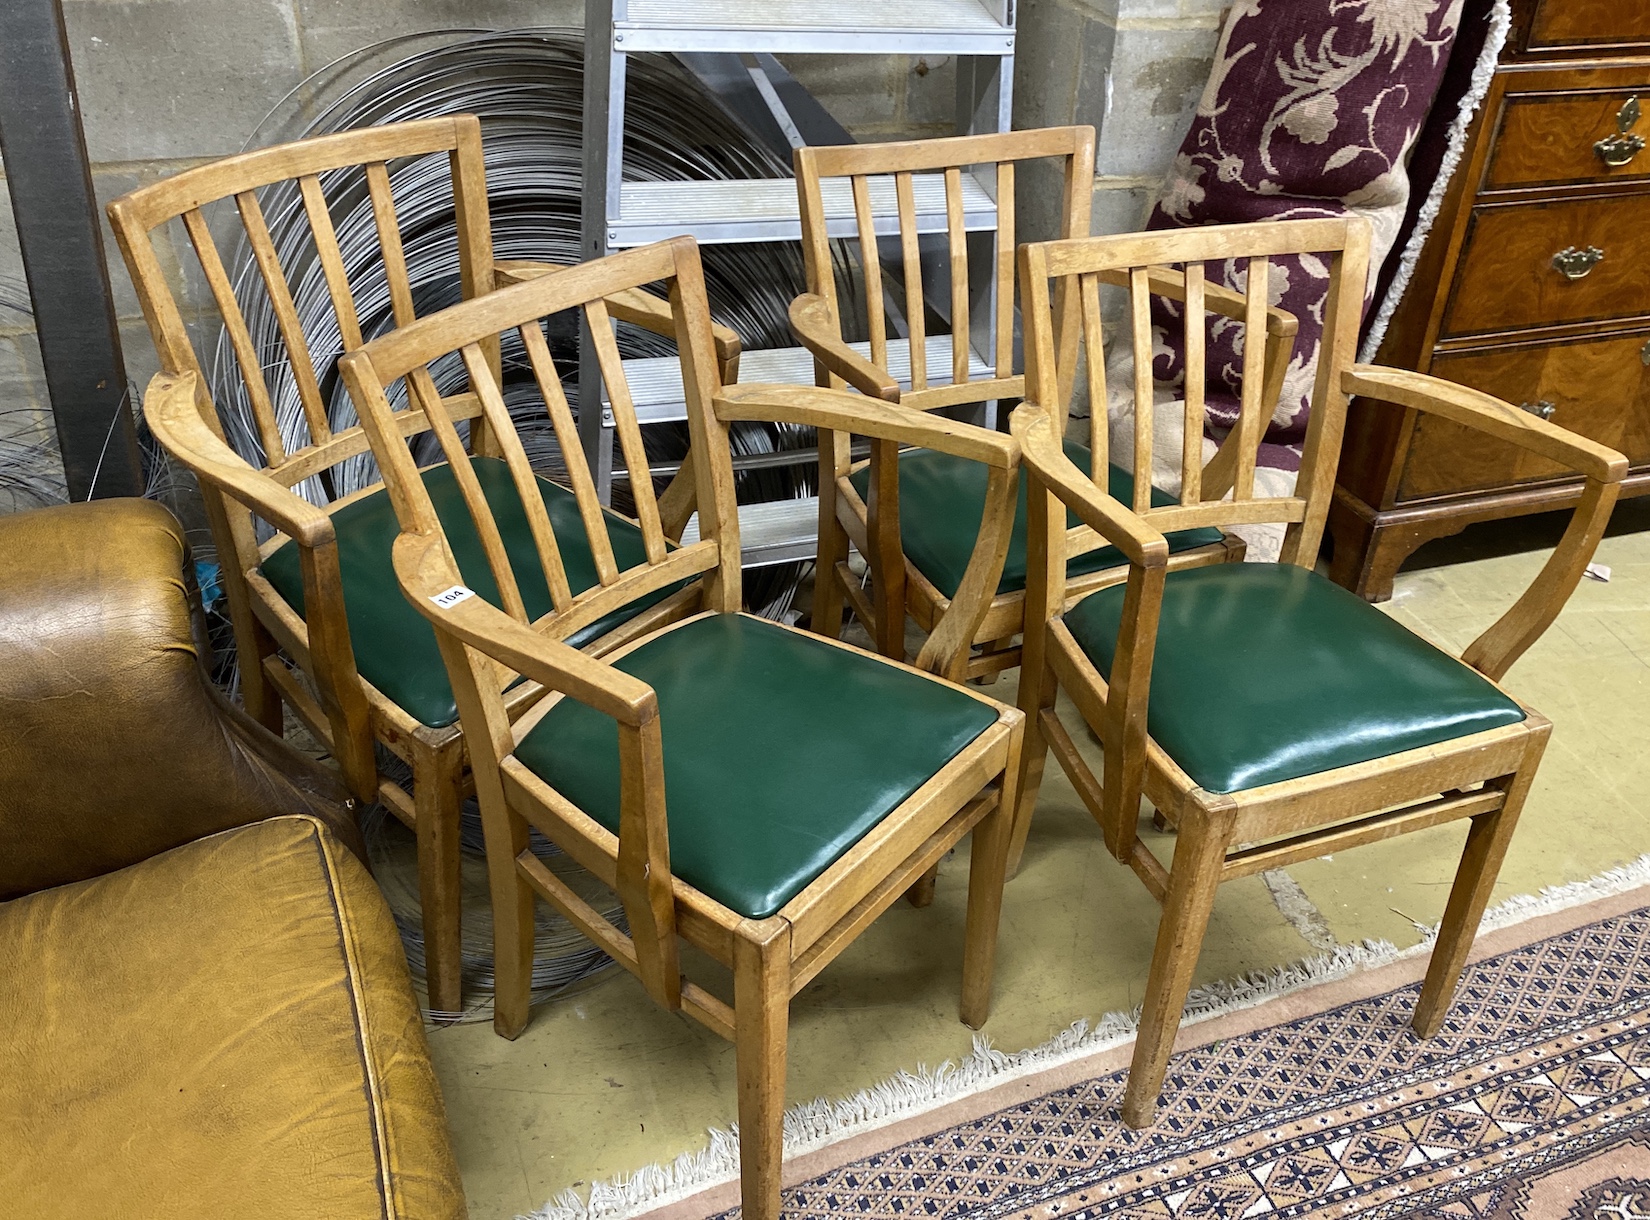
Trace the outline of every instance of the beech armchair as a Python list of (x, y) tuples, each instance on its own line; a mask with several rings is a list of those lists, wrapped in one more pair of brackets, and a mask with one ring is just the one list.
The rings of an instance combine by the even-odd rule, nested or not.
[[(869, 398), (931, 411), (1019, 400), (1026, 388), (1014, 360), (1016, 181), (1022, 167), (1054, 166), (1060, 174), (1059, 232), (1066, 238), (1088, 235), (1095, 132), (1087, 126), (881, 144), (800, 148), (795, 154), (809, 292), (792, 302), (792, 331), (814, 356), (820, 385), (849, 385)], [(929, 632), (957, 592), (982, 522), (1008, 522), (1011, 540), (1001, 579), (982, 609), (960, 677), (982, 677), (1019, 664), (1026, 567), (1026, 484), (990, 491), (983, 468), (947, 453), (911, 451), (887, 466), (880, 485), (866, 462), (854, 462), (844, 431), (828, 429), (820, 434), (820, 529), (812, 626), (831, 638), (840, 634), (846, 602), (886, 656), (904, 658), (906, 613)], [(833, 194), (852, 201), (864, 300), (847, 300), (834, 275), (826, 201)], [(943, 216), (949, 279), (949, 334), (930, 335), (919, 236)], [(1242, 540), (1210, 527), (1178, 533), (1170, 540), (1177, 567), (1242, 559)], [(1275, 403), (1292, 351), (1297, 320), (1282, 310), (1267, 311), (1264, 384)], [(1075, 301), (1062, 290), (1054, 312), (1059, 320), (1060, 394), (1044, 404), (1064, 416), (1069, 406), (1076, 350)], [(1104, 548), (1073, 555), (1071, 577), (1073, 596), (1123, 579), (1123, 556)], [(1244, 302), (1239, 295), (1210, 284), (1203, 295), (1210, 308), (1241, 319)], [(899, 256), (888, 271), (903, 280), (903, 300), (886, 291), (879, 240), (897, 239)], [(845, 342), (844, 317), (852, 316), (863, 305), (869, 342)], [(847, 566), (850, 543), (866, 558), (870, 576), (868, 592)], [(1178, 272), (1164, 267), (1153, 272), (1154, 290), (1174, 298)], [(1121, 466), (1109, 471), (1111, 494), (1131, 497), (1131, 475)], [(1108, 424), (1104, 399), (1090, 402), (1093, 427), (1102, 433)], [(1208, 479), (1230, 478), (1231, 454), (1215, 458)], [(1092, 448), (1071, 441), (1069, 455), (1086, 465)]]
[[(790, 998), (972, 830), (962, 1018), (977, 1027), (987, 1012), (1022, 721), (1020, 713), (939, 678), (967, 641), (942, 620), (917, 668), (742, 613), (740, 553), (728, 429), (730, 421), (762, 419), (864, 432), (884, 455), (903, 442), (956, 452), (984, 465), (994, 486), (1018, 478), (1016, 443), (884, 403), (869, 410), (840, 390), (721, 384), (697, 247), (684, 237), (559, 271), (421, 319), (343, 358), (343, 374), (370, 436), (403, 531), (393, 551), (401, 591), (434, 628), (460, 707), (483, 813), (495, 920), (498, 1033), (515, 1038), (528, 1022), (532, 905), (541, 896), (633, 974), (662, 1006), (685, 1013), (736, 1044), (744, 1215), (756, 1220), (778, 1217), (788, 1011)], [(523, 558), (500, 544), (499, 517), (444, 411), (429, 411), (462, 493), (466, 522), (485, 543), (485, 570), (465, 571), (454, 553), (459, 520), (441, 517), (386, 391), (456, 353), (521, 501), (539, 568), (551, 575), (549, 608), (531, 609), (517, 593)], [(679, 546), (664, 533), (605, 301), (640, 284), (667, 285), (686, 392), (702, 540)], [(544, 318), (574, 310), (587, 321), (636, 495), (635, 552), (619, 550), (614, 519), (602, 512), (541, 327)], [(490, 343), (518, 332), (569, 463), (568, 512), (532, 478), (486, 355)], [(690, 591), (704, 612), (639, 633), (598, 659), (568, 644), (618, 607)], [(565, 885), (529, 848), (533, 826), (617, 893), (629, 927), (623, 931)], [(998, 577), (1007, 535), (987, 531), (951, 611), (963, 623)], [(683, 940), (732, 969), (732, 1003), (681, 972)], [(593, 554), (600, 581), (580, 590), (558, 577), (569, 555)], [(546, 695), (518, 719), (510, 708), (518, 683)]]
[[(493, 261), (479, 120), (461, 115), (341, 133), (250, 152), (188, 170), (112, 202), (107, 209), (162, 363), (143, 404), (153, 434), (198, 480), (215, 541), (239, 654), (241, 696), (251, 716), (280, 734), (283, 702), (331, 752), (357, 800), (382, 803), (417, 834), (429, 1002), (438, 1013), (462, 1011), (459, 814), (469, 781), (457, 710), (433, 633), (396, 591), (390, 555), (396, 518), (376, 481), (349, 494), (335, 494), (337, 473), (370, 461), (368, 440), (335, 389), (336, 359), (378, 328), (405, 325), (417, 316), (411, 275), (393, 189), (402, 159), (439, 156), (449, 161), (458, 285), (466, 299), (545, 272), (545, 264)], [(226, 404), (217, 402), (155, 238), (181, 224), (222, 320), (262, 452), (250, 461), (228, 443)], [(452, 420), (466, 421), (477, 479), (500, 501), (505, 542), (524, 557), (533, 552), (500, 451), (476, 399), (461, 396), (444, 404)], [(229, 228), (237, 219), (256, 259), (257, 281), (234, 284), (203, 208), (233, 199), (221, 216)], [(609, 303), (614, 316), (669, 334), (674, 326), (667, 303), (633, 289)], [(619, 607), (577, 642), (597, 649), (617, 644), (603, 638), (646, 609), (649, 623), (693, 608), (686, 596), (651, 607)], [(411, 437), (434, 427), (424, 408), (435, 396), (433, 380), (411, 384), (398, 425)], [(443, 463), (424, 472), (441, 514), (463, 513), (455, 473)], [(663, 512), (677, 537), (692, 512), (690, 473), (665, 494)], [(303, 266), (283, 266), (270, 231), (307, 226)], [(273, 309), (280, 340), (274, 350), (259, 350), (247, 319), (257, 308)], [(453, 542), (465, 570), (484, 566), (482, 540), (459, 529)], [(736, 370), (740, 342), (727, 328), (713, 327), (715, 357)], [(568, 576), (580, 589), (598, 582), (590, 555), (569, 555)], [(411, 790), (378, 766), (379, 746), (411, 767)], [(522, 582), (528, 605), (549, 607), (543, 575)], [(641, 536), (633, 531), (615, 543), (628, 554), (640, 554)], [(341, 243), (340, 232), (377, 238)], [(530, 698), (523, 691), (511, 700), (517, 712)], [(426, 231), (404, 239), (428, 243)], [(497, 345), (486, 356), (498, 368)]]
[[(1480, 393), (1418, 374), (1353, 364), (1368, 260), (1367, 222), (1343, 218), (1203, 228), (1027, 246), (1022, 252), (1031, 365), (1028, 401), (1013, 416), (1031, 483), (1027, 628), (1020, 702), (1029, 719), (1016, 838), (1022, 842), (1050, 751), (1102, 828), (1107, 847), (1163, 905), (1123, 1110), (1124, 1120), (1137, 1128), (1152, 1123), (1175, 1034), (1219, 883), (1458, 819), (1471, 824), (1413, 1021), (1421, 1037), (1438, 1032), (1549, 735), (1551, 724), (1496, 683), (1561, 609), (1597, 545), (1628, 464), (1623, 456)], [(1036, 404), (1056, 392), (1058, 359), (1048, 288), (1124, 270), (1142, 307), (1153, 267), (1182, 265), (1188, 316), (1188, 385), (1202, 386), (1203, 266), (1211, 260), (1246, 259), (1249, 333), (1260, 327), (1271, 256), (1316, 253), (1330, 266), (1325, 335), (1297, 490), (1291, 497), (1254, 496), (1254, 457), (1269, 414), (1245, 375), (1232, 500), (1211, 500), (1190, 445), (1183, 457), (1183, 489), (1178, 503), (1119, 502), (1063, 452), (1057, 415)], [(1331, 496), (1349, 393), (1439, 415), (1553, 459), (1586, 477), (1586, 489), (1565, 536), (1526, 594), (1457, 659), (1313, 571)], [(1287, 523), (1280, 563), (1171, 570), (1168, 532), (1272, 521)], [(1106, 543), (1128, 557), (1127, 580), (1071, 603), (1065, 578), (1071, 552)], [(1105, 767), (1098, 780), (1084, 763), (1053, 704), (1062, 689), (1103, 746)], [(1164, 865), (1137, 835), (1142, 793), (1178, 830), (1171, 864)], [(1138, 478), (1151, 470), (1151, 433), (1145, 415), (1132, 459)], [(1097, 346), (1102, 334), (1086, 293), (1084, 334)], [(1137, 352), (1151, 339), (1137, 307), (1130, 327)]]

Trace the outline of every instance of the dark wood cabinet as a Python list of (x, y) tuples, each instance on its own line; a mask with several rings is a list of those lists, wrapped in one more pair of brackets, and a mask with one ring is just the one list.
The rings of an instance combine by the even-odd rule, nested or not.
[[(1377, 362), (1423, 371), (1488, 392), (1625, 452), (1634, 465), (1623, 494), (1650, 493), (1650, 0), (1522, 0), (1514, 4), (1514, 28), (1406, 295), (1383, 341)], [(1395, 571), (1417, 546), (1475, 522), (1568, 506), (1579, 497), (1579, 482), (1531, 455), (1443, 421), (1381, 404), (1353, 402), (1330, 523), (1335, 579), (1373, 601), (1390, 597)]]

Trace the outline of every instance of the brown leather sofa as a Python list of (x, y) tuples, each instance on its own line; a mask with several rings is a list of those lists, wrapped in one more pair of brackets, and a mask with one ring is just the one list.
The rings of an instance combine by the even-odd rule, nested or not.
[(181, 531), (166, 510), (142, 500), (81, 504), (0, 518), (0, 1214), (27, 1218), (77, 1217), (446, 1220), (466, 1212), (416, 1001), (393, 920), (365, 866), (345, 795), (330, 772), (297, 754), (231, 706), (203, 676), (191, 636)]

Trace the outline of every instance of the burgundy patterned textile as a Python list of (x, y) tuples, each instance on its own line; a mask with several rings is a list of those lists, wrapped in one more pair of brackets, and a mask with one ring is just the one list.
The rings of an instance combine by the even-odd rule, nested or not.
[[(1407, 158), (1442, 80), (1460, 18), (1462, 0), (1237, 0), (1225, 25), (1205, 92), (1148, 223), (1149, 229), (1362, 213), (1374, 224), (1371, 280), (1390, 250), (1408, 202)], [(1327, 294), (1327, 263), (1310, 255), (1273, 259), (1269, 299), (1301, 320), (1294, 357), (1263, 448), (1262, 465), (1298, 469), (1298, 448), (1305, 434)], [(1209, 427), (1222, 435), (1236, 420), (1241, 382), (1243, 326), (1235, 321), (1214, 317), (1209, 327), (1207, 404)], [(1163, 332), (1154, 365), (1155, 380), (1177, 386), (1184, 380), (1179, 320), (1161, 303)], [(1248, 274), (1243, 261), (1208, 268), (1210, 277), (1242, 291)]]

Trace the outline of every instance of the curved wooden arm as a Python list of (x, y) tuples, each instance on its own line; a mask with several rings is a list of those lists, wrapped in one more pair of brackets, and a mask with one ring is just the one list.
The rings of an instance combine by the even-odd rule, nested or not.
[(841, 340), (839, 328), (832, 320), (825, 299), (815, 294), (802, 294), (793, 300), (788, 310), (793, 333), (824, 367), (869, 397), (892, 403), (900, 402), (901, 392), (899, 385), (887, 372), (856, 352)]
[(400, 534), (392, 548), (393, 562), (403, 594), (428, 621), (477, 650), (553, 691), (560, 691), (627, 726), (638, 727), (657, 718), (657, 696), (649, 685), (564, 643), (544, 637), (476, 594), (444, 608), (434, 598), (464, 583), (439, 534)]
[(834, 430), (941, 451), (1001, 469), (1017, 469), (1020, 446), (1009, 436), (972, 425), (839, 389), (784, 385), (750, 384), (726, 389), (712, 400), (715, 413), (721, 421), (767, 421)]
[[(1206, 309), (1242, 322), (1246, 311), (1246, 302), (1242, 294), (1207, 280), (1204, 288)], [(1150, 294), (1181, 302), (1185, 300), (1185, 272), (1163, 267), (1147, 268)], [(1277, 307), (1267, 309), (1267, 333), (1272, 336), (1292, 338), (1298, 334), (1299, 322), (1296, 315)], [(1129, 272), (1126, 268), (1098, 272), (1099, 281), (1115, 286), (1127, 288), (1129, 284)]]
[(1085, 523), (1125, 555), (1133, 564), (1146, 568), (1166, 566), (1169, 546), (1163, 535), (1094, 483), (1089, 473), (1076, 466), (1065, 454), (1050, 414), (1029, 400), (1016, 409), (1011, 418), (1011, 434), (1020, 442), (1022, 459), (1035, 477)]
[(1628, 468), (1626, 456), (1521, 410), (1486, 393), (1411, 371), (1356, 364), (1342, 373), (1345, 392), (1434, 414), (1537, 453), (1584, 475), (1586, 483), (1567, 530), (1544, 566), (1513, 606), (1462, 652), (1462, 660), (1495, 681), (1536, 641), (1556, 617), (1579, 582), (1601, 539)]
[[(669, 302), (639, 288), (630, 288), (603, 298), (611, 316), (667, 338), (676, 338), (676, 323)], [(563, 269), (560, 265), (526, 260), (500, 260), (495, 263), (495, 277), (501, 287), (521, 283)], [(735, 379), (742, 350), (742, 340), (732, 328), (713, 322), (711, 328), (719, 365), (723, 368), (724, 381)]]
[(143, 403), (146, 422), (162, 445), (197, 476), (246, 506), (305, 547), (314, 548), (331, 543), (335, 537), (333, 522), (324, 510), (303, 499), (264, 472), (251, 466), (208, 427), (197, 404), (197, 373), (188, 371), (177, 374), (159, 373), (150, 381)]

